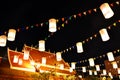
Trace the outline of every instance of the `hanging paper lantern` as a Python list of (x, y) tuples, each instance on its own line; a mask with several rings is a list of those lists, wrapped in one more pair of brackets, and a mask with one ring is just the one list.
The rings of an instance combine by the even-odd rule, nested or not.
[(105, 69), (103, 69), (103, 75), (107, 75), (107, 73)]
[(93, 58), (89, 58), (89, 64), (90, 66), (94, 66), (95, 64), (94, 63), (94, 59)]
[(0, 46), (2, 47), (6, 46), (6, 39), (7, 39), (5, 35), (1, 35), (0, 38)]
[(39, 43), (39, 51), (45, 51), (45, 41), (44, 40), (40, 40)]
[(94, 71), (94, 75), (97, 75), (97, 71)]
[(92, 70), (89, 70), (89, 75), (92, 75)]
[(120, 68), (118, 68), (118, 74), (120, 74)]
[(19, 65), (22, 65), (23, 62), (24, 61), (20, 58), (18, 62)]
[(82, 67), (82, 72), (86, 72), (86, 67)]
[(104, 28), (99, 31), (99, 32), (102, 39), (102, 41), (108, 41), (110, 38), (108, 34), (107, 29)]
[(73, 72), (73, 68), (70, 67), (70, 72)]
[(114, 59), (115, 61), (114, 56), (112, 52), (108, 52), (107, 54), (109, 62), (110, 61), (114, 61)]
[(82, 53), (83, 51), (83, 49), (82, 42), (78, 42), (76, 43), (77, 49), (77, 53)]
[(46, 57), (42, 57), (42, 64), (46, 64)]
[(57, 61), (61, 61), (62, 59), (61, 52), (57, 52), (56, 55), (56, 57)]
[(8, 40), (10, 41), (14, 41), (15, 40), (16, 30), (14, 29), (9, 29), (8, 34)]
[(19, 56), (18, 55), (14, 55), (13, 62), (14, 63), (18, 63), (18, 58)]
[(53, 19), (49, 19), (49, 31), (52, 32), (56, 32), (57, 28), (56, 27), (56, 19), (52, 18)]
[(75, 62), (72, 62), (71, 65), (72, 69), (75, 69)]
[(100, 7), (100, 9), (105, 18), (106, 19), (107, 19), (111, 18), (114, 14), (114, 13), (110, 7), (108, 3), (103, 3)]
[(118, 68), (117, 62), (115, 61), (111, 63), (113, 64), (112, 65), (114, 69)]
[(64, 68), (64, 64), (60, 64), (60, 69), (63, 70)]
[(100, 67), (101, 66), (97, 65), (95, 66), (97, 71), (100, 71)]
[(29, 58), (29, 51), (25, 49), (24, 52), (23, 60), (24, 58), (24, 60), (28, 60)]

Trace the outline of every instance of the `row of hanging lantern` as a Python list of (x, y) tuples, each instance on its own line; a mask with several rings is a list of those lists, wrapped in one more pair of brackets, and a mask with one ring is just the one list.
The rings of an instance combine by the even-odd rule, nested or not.
[(6, 35), (0, 35), (0, 46), (2, 47), (6, 46), (7, 40), (10, 41), (14, 41), (15, 39), (16, 34), (16, 30), (14, 29), (9, 29), (7, 37)]

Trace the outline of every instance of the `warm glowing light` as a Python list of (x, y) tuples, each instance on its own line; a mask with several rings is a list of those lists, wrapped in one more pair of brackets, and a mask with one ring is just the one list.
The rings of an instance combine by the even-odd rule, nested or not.
[(99, 30), (100, 35), (102, 39), (102, 41), (108, 41), (110, 38), (108, 34), (107, 29), (103, 28), (104, 29)]
[(113, 64), (112, 65), (114, 69), (118, 68), (117, 62), (115, 61), (111, 63)]
[(56, 32), (57, 28), (56, 30), (56, 19), (52, 18), (53, 19), (49, 19), (49, 31), (52, 32)]
[(20, 58), (18, 62), (19, 65), (22, 65), (23, 62), (24, 61)]
[(114, 56), (112, 52), (108, 52), (107, 54), (109, 62), (110, 61), (114, 61), (114, 59), (115, 61)]
[(64, 64), (60, 64), (60, 69), (63, 70), (64, 68)]
[(90, 66), (94, 66), (95, 64), (94, 63), (94, 59), (93, 58), (89, 58), (89, 64)]
[(57, 61), (61, 61), (62, 59), (61, 52), (57, 52), (56, 55), (56, 57)]
[(0, 38), (0, 46), (2, 47), (6, 46), (6, 41), (7, 37), (5, 35), (1, 35)]
[(118, 68), (118, 74), (120, 74), (120, 68)]
[(82, 72), (86, 72), (86, 67), (82, 67)]
[(92, 70), (89, 70), (89, 75), (92, 75)]
[(97, 65), (95, 66), (97, 71), (100, 71), (100, 67), (101, 66)]
[(103, 3), (100, 7), (100, 9), (105, 18), (106, 19), (107, 19), (111, 18), (114, 14), (114, 13), (108, 3)]
[(97, 71), (94, 71), (94, 75), (97, 75)]
[(83, 51), (83, 49), (82, 42), (78, 42), (76, 43), (77, 49), (77, 53), (82, 53)]
[(24, 52), (23, 60), (24, 58), (24, 60), (28, 60), (29, 58), (29, 51), (25, 49)]
[(15, 40), (16, 30), (14, 29), (9, 29), (8, 34), (8, 40), (10, 41), (14, 41)]
[(42, 64), (46, 64), (46, 57), (42, 57)]
[(73, 68), (70, 68), (70, 72), (73, 72)]
[(103, 75), (107, 75), (107, 73), (105, 69), (103, 69)]
[(45, 51), (45, 41), (44, 40), (40, 40), (39, 43), (39, 51)]
[(18, 55), (14, 55), (13, 62), (14, 63), (18, 63), (18, 58), (19, 56)]
[(71, 65), (72, 69), (75, 69), (75, 62), (72, 62)]

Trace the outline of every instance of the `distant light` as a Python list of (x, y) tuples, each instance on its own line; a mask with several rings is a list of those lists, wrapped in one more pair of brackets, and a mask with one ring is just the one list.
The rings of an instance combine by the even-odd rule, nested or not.
[(109, 62), (110, 61), (114, 61), (114, 59), (115, 61), (114, 56), (112, 52), (108, 52), (107, 54)]
[(100, 35), (102, 39), (102, 41), (108, 41), (110, 38), (107, 32), (107, 29), (103, 28), (104, 29), (99, 30)]
[(45, 66), (46, 62), (46, 57), (42, 57), (42, 64), (44, 64)]
[(6, 41), (7, 37), (5, 35), (1, 35), (0, 38), (0, 46), (2, 47), (6, 46)]
[(94, 63), (94, 59), (93, 58), (89, 58), (89, 64), (90, 66), (94, 66), (95, 64)]
[(100, 9), (102, 12), (105, 18), (106, 19), (107, 19), (111, 18), (114, 14), (114, 13), (110, 7), (108, 3), (103, 3), (100, 7)]
[(16, 30), (14, 29), (9, 29), (8, 34), (8, 40), (10, 41), (14, 41), (15, 40)]
[(118, 68), (117, 62), (115, 60), (114, 62), (113, 60), (112, 65), (114, 69)]
[(92, 75), (92, 70), (89, 70), (89, 75)]
[(77, 53), (82, 53), (83, 51), (83, 49), (82, 42), (78, 42), (76, 43), (77, 49)]
[(18, 55), (14, 55), (13, 59), (13, 63), (18, 63)]
[(40, 40), (39, 43), (39, 51), (45, 51), (45, 41), (44, 40)]
[(97, 71), (100, 71), (100, 67), (101, 66), (97, 65), (95, 66)]
[(57, 61), (61, 61), (62, 59), (61, 52), (57, 52), (56, 55), (56, 57)]
[(52, 32), (56, 32), (57, 28), (56, 27), (56, 19), (52, 18), (50, 19), (49, 20), (49, 31)]
[(71, 65), (72, 69), (75, 69), (75, 62), (72, 62)]
[(25, 49), (24, 50), (24, 54), (23, 58), (24, 60), (28, 60), (29, 58), (29, 51)]
[(82, 67), (82, 72), (86, 72), (86, 67)]

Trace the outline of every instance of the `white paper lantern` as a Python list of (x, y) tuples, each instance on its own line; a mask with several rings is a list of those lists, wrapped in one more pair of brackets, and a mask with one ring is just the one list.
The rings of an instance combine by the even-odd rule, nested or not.
[(57, 52), (56, 55), (56, 57), (57, 61), (61, 61), (62, 59), (61, 52)]
[(56, 32), (57, 28), (56, 30), (56, 19), (52, 18), (53, 19), (49, 19), (49, 31), (52, 32)]
[(63, 70), (64, 68), (64, 64), (60, 64), (60, 69)]
[(77, 53), (82, 53), (83, 51), (83, 49), (82, 42), (77, 42), (76, 45), (77, 49)]
[(92, 75), (92, 70), (89, 70), (89, 75)]
[(39, 43), (39, 51), (45, 51), (45, 41), (44, 40), (40, 40)]
[(19, 57), (18, 55), (14, 55), (13, 62), (14, 63), (18, 63)]
[(25, 49), (24, 52), (23, 60), (24, 58), (24, 60), (28, 60), (29, 58), (29, 51)]
[(114, 56), (112, 52), (108, 52), (107, 55), (109, 61), (114, 61), (114, 59), (115, 61)]
[(102, 13), (105, 18), (106, 19), (107, 19), (111, 18), (114, 14), (114, 13), (108, 3), (103, 3), (100, 7), (100, 9)]
[(94, 71), (94, 75), (97, 75), (97, 71)]
[(14, 41), (15, 39), (16, 34), (16, 30), (14, 29), (9, 29), (8, 34), (8, 40), (10, 41)]
[(103, 69), (103, 75), (107, 75), (107, 73), (105, 69)]
[(82, 67), (82, 72), (86, 72), (86, 67)]
[(1, 35), (0, 38), (0, 46), (2, 47), (6, 46), (6, 41), (7, 37), (5, 35)]
[(71, 65), (72, 69), (75, 69), (75, 62), (72, 62)]
[(96, 67), (96, 71), (100, 71), (100, 66), (98, 65), (94, 66)]
[(22, 65), (23, 62), (24, 61), (20, 58), (18, 62), (19, 65)]
[(93, 58), (89, 58), (89, 64), (90, 66), (94, 66), (95, 65), (94, 60)]
[(104, 29), (99, 30), (100, 35), (102, 39), (102, 41), (108, 41), (110, 38), (108, 34), (107, 29), (103, 28)]
[(42, 64), (46, 64), (46, 57), (42, 57)]
[(112, 65), (114, 69), (118, 68), (117, 62), (115, 60), (114, 62), (113, 60)]
[(120, 74), (120, 68), (118, 68), (118, 74)]
[(70, 67), (70, 72), (73, 72), (73, 68)]

